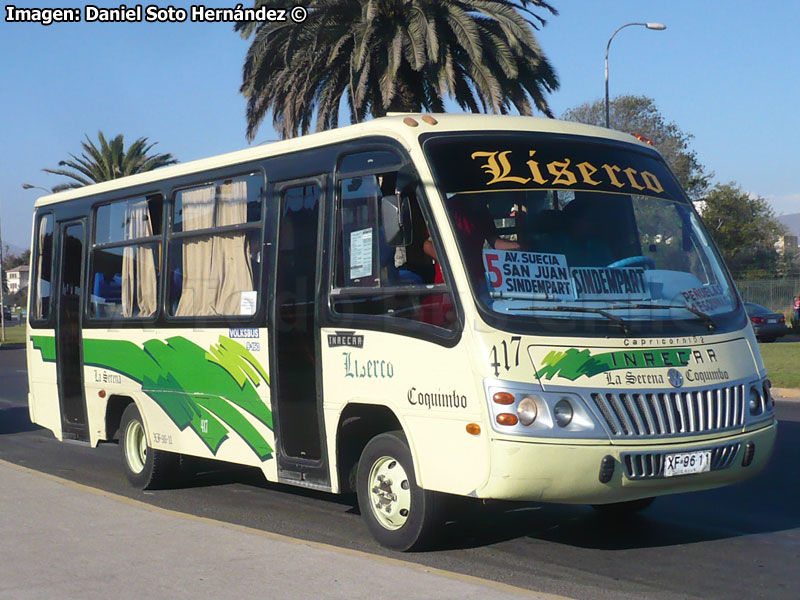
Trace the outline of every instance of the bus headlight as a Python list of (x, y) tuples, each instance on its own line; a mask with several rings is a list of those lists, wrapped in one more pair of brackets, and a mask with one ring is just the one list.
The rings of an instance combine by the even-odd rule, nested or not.
[(757, 387), (753, 386), (750, 389), (750, 393), (748, 399), (748, 405), (749, 411), (752, 416), (758, 416), (762, 411), (762, 402), (761, 395)]
[(520, 423), (527, 426), (532, 424), (537, 417), (538, 411), (535, 401), (530, 397), (524, 397), (517, 406), (517, 411)]
[(563, 398), (557, 402), (553, 410), (556, 423), (562, 428), (568, 426), (572, 421), (574, 413), (571, 403), (565, 398)]
[(609, 440), (608, 433), (585, 400), (579, 394), (568, 391), (544, 391), (537, 385), (494, 379), (484, 379), (484, 386), (489, 411), (491, 428), (496, 432), (505, 436), (516, 435), (530, 438), (591, 439)]

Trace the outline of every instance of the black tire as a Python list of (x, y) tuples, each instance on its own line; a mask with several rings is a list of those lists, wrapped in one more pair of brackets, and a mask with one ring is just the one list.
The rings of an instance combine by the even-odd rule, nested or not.
[[(443, 498), (441, 494), (423, 489), (417, 485), (410, 451), (405, 437), (399, 430), (377, 435), (368, 442), (360, 457), (357, 475), (357, 493), (360, 511), (373, 537), (383, 546), (398, 551), (420, 550), (432, 545), (441, 529), (441, 515), (443, 507)], [(387, 474), (380, 484), (375, 485), (381, 476), (381, 471)], [(392, 472), (400, 473), (399, 480), (392, 479)], [(375, 506), (382, 502), (381, 512)]]
[(592, 505), (597, 512), (605, 517), (617, 518), (631, 515), (641, 511), (647, 508), (655, 501), (655, 497), (651, 497), (635, 500), (608, 504), (596, 505)]
[[(147, 444), (147, 439), (143, 421), (136, 405), (132, 403), (125, 408), (121, 419), (119, 443), (125, 471), (127, 477), (134, 486), (140, 489), (156, 489), (166, 487), (175, 480), (179, 467), (180, 455), (150, 448)], [(142, 449), (137, 443), (145, 444)]]

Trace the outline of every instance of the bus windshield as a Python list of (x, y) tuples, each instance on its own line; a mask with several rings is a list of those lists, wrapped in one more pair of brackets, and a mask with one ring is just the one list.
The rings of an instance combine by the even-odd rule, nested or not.
[(657, 154), (631, 145), (577, 138), (511, 134), (481, 134), (430, 138), (423, 145), (457, 239), (475, 297), (485, 313), (511, 326), (533, 327), (555, 333), (693, 334), (728, 329), (739, 312), (735, 293), (709, 237), (674, 178)]

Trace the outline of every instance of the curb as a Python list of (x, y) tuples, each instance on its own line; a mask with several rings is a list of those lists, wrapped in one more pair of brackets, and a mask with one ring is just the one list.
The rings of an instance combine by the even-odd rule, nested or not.
[(800, 389), (796, 388), (782, 388), (772, 387), (771, 390), (773, 394), (782, 398), (787, 399), (796, 400), (800, 400)]
[(251, 535), (255, 535), (296, 545), (320, 549), (340, 554), (364, 558), (390, 565), (407, 568), (420, 573), (437, 575), (448, 579), (485, 587), (490, 589), (526, 596), (536, 600), (576, 600), (570, 597), (522, 588), (510, 584), (428, 566), (414, 562), (320, 542), (311, 541), (241, 525), (164, 508), (132, 498), (83, 484), (15, 463), (0, 459), (0, 466), (42, 477), (70, 488), (112, 500), (152, 512), (191, 521), (206, 523)]

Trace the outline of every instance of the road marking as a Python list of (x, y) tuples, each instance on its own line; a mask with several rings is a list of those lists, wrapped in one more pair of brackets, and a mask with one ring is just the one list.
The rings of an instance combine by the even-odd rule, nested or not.
[(514, 593), (544, 600), (576, 600), (566, 596), (534, 591), (503, 583), (477, 577), (439, 569), (395, 558), (371, 554), (366, 552), (313, 541), (306, 540), (195, 515), (180, 512), (151, 505), (147, 503), (86, 485), (0, 459), (0, 465), (31, 474), (41, 476), (72, 488), (128, 504), (152, 512), (224, 527), (233, 530), (265, 537), (276, 540), (374, 560), (388, 564), (412, 569), (425, 574), (434, 574), (454, 580), (489, 587), (509, 593)]

